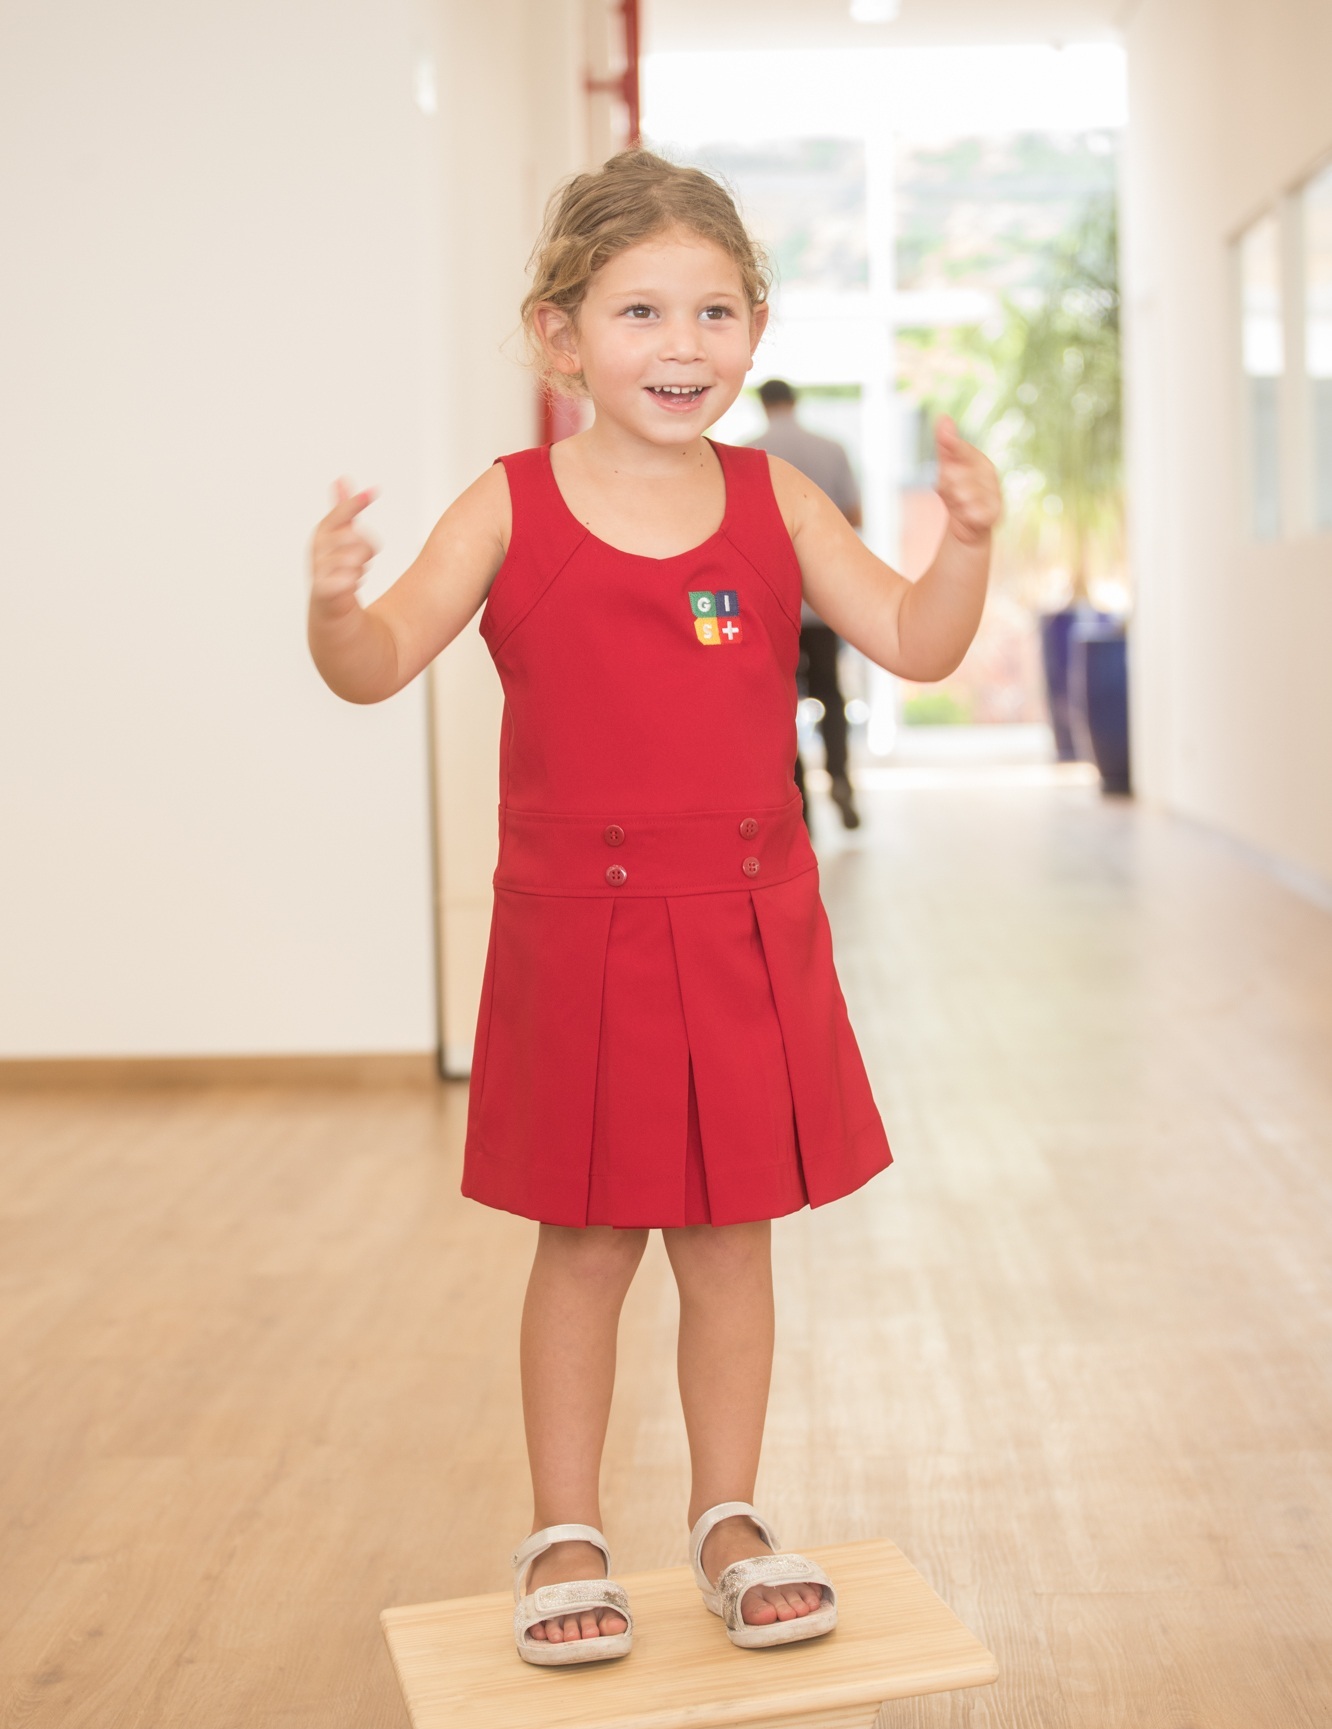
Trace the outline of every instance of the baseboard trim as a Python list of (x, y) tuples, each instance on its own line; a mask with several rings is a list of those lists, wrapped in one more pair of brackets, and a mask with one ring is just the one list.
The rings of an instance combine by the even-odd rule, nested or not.
[(470, 1039), (464, 1044), (446, 1043), (443, 1051), (445, 1077), (452, 1080), (466, 1080), (470, 1077), (473, 1053), (473, 1043)]
[(1186, 811), (1177, 811), (1165, 806), (1167, 813), (1228, 851), (1239, 860), (1260, 871), (1297, 896), (1325, 912), (1332, 913), (1332, 880), (1309, 868), (1263, 848), (1257, 844), (1205, 818)]
[(374, 1087), (427, 1086), (441, 1083), (437, 1057), (432, 1051), (338, 1054), (181, 1056), (175, 1057), (24, 1058), (0, 1059), (0, 1089), (33, 1088), (263, 1086)]

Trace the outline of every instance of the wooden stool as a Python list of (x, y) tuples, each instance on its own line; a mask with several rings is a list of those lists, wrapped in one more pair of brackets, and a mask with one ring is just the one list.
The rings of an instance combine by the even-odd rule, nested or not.
[(513, 1647), (510, 1594), (492, 1594), (387, 1610), (380, 1616), (414, 1729), (677, 1729), (760, 1723), (771, 1729), (870, 1729), (886, 1700), (989, 1683), (998, 1677), (995, 1659), (944, 1605), (891, 1541), (873, 1541), (805, 1549), (827, 1570), (838, 1590), (839, 1623), (831, 1635), (755, 1652), (732, 1647), (721, 1621), (706, 1610), (687, 1567), (616, 1576), (628, 1591), (635, 1618), (634, 1651), (623, 1659), (562, 1669), (537, 1668), (522, 1661)]

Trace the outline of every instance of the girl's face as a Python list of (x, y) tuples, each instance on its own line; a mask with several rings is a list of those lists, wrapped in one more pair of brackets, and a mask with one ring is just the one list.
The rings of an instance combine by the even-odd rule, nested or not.
[(599, 419), (657, 445), (667, 446), (695, 439), (724, 413), (740, 392), (767, 319), (767, 305), (750, 308), (736, 264), (716, 243), (678, 228), (658, 235), (614, 255), (592, 278), (575, 322), (552, 307), (538, 313), (542, 334), (560, 370), (570, 374), (581, 371)]

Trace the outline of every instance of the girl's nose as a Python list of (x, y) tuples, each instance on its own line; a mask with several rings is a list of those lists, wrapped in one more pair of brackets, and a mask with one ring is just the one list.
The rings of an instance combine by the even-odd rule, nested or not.
[(693, 319), (670, 320), (662, 326), (660, 352), (662, 357), (674, 360), (693, 360), (701, 357), (703, 351), (698, 327)]

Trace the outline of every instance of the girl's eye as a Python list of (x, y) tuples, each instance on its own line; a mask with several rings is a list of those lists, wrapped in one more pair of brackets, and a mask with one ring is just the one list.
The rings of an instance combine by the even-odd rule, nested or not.
[(710, 306), (704, 310), (704, 318), (711, 321), (718, 321), (728, 318), (732, 315), (730, 308), (722, 306)]
[(651, 317), (652, 309), (644, 304), (636, 304), (625, 309), (625, 315), (631, 319), (638, 319), (642, 317)]

